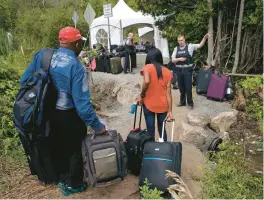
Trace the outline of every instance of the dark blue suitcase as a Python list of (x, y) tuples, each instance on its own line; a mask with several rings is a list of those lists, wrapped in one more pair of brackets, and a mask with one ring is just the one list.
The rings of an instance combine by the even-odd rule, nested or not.
[(206, 94), (208, 89), (212, 74), (213, 74), (212, 70), (208, 70), (201, 69), (198, 73), (196, 79), (196, 90), (197, 94)]
[[(169, 170), (181, 175), (182, 148), (182, 144), (179, 142), (173, 142), (174, 122), (173, 120), (171, 142), (162, 142), (163, 138), (159, 138), (161, 142), (147, 142), (144, 148), (143, 155), (142, 166), (140, 174), (139, 186), (143, 186), (146, 178), (151, 184), (150, 188), (156, 188), (163, 191), (167, 191), (167, 188), (171, 185), (175, 183), (174, 180), (166, 178), (166, 170)], [(164, 122), (163, 131), (165, 126), (166, 122)]]

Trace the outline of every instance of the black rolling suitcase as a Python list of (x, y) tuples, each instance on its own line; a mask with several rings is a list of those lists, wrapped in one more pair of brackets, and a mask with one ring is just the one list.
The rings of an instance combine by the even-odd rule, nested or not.
[[(167, 189), (170, 185), (174, 184), (174, 180), (165, 178), (166, 173), (166, 169), (172, 171), (180, 175), (181, 173), (182, 149), (182, 144), (179, 142), (173, 142), (174, 122), (173, 120), (171, 138), (171, 142), (153, 142), (149, 142), (145, 145), (143, 153), (142, 167), (141, 169), (139, 182), (139, 186), (143, 186), (146, 178), (151, 184), (150, 188), (156, 188), (167, 193)], [(164, 122), (163, 127), (163, 132), (164, 132), (166, 122)], [(164, 139), (160, 138), (160, 141)]]
[(140, 173), (141, 166), (143, 154), (143, 149), (146, 142), (151, 141), (151, 137), (147, 131), (146, 129), (141, 130), (141, 125), (142, 111), (143, 109), (141, 105), (140, 117), (139, 122), (139, 127), (135, 129), (136, 123), (137, 111), (137, 107), (136, 109), (134, 121), (134, 129), (131, 131), (130, 132), (125, 143), (128, 160), (128, 169), (131, 173), (135, 175), (139, 175)]
[(201, 69), (203, 70), (199, 70), (197, 77), (196, 84), (197, 82), (196, 89), (197, 94), (206, 94), (208, 89), (211, 78), (211, 77), (213, 73), (211, 70), (205, 70)]

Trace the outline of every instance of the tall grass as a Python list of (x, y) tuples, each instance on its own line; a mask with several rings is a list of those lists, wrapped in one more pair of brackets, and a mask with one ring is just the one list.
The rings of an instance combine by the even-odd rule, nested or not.
[(9, 54), (11, 50), (10, 43), (9, 43), (7, 35), (8, 33), (2, 29), (0, 29), (0, 56), (3, 55), (7, 55)]

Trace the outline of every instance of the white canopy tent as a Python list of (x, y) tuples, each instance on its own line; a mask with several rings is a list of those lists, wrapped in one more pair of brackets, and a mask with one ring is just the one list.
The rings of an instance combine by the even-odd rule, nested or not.
[(146, 43), (147, 42), (154, 43), (154, 29), (149, 27), (142, 27), (144, 28), (140, 28), (138, 29), (138, 33), (140, 40), (140, 42)]
[[(144, 15), (140, 12), (136, 12), (129, 7), (123, 0), (119, 0), (117, 4), (112, 8), (113, 17), (110, 17), (109, 20), (110, 28), (111, 44), (115, 44), (118, 45), (123, 44), (123, 29), (127, 27), (140, 24), (146, 26), (152, 27), (154, 30), (154, 38), (155, 46), (160, 49), (164, 57), (170, 58), (169, 57), (168, 43), (166, 39), (162, 38), (159, 30), (154, 26), (154, 22), (155, 22), (153, 17), (149, 15)], [(108, 20), (103, 16), (97, 17), (99, 18), (94, 19), (92, 23), (90, 28), (91, 46), (99, 42), (105, 45), (109, 46), (108, 41)]]

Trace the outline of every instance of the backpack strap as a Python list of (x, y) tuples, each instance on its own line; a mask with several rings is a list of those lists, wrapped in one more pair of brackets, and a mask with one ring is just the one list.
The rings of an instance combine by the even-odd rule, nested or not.
[(53, 54), (55, 51), (55, 49), (50, 48), (46, 48), (48, 49), (45, 49), (42, 57), (41, 64), (42, 69), (46, 72), (50, 71), (49, 70), (50, 64)]

